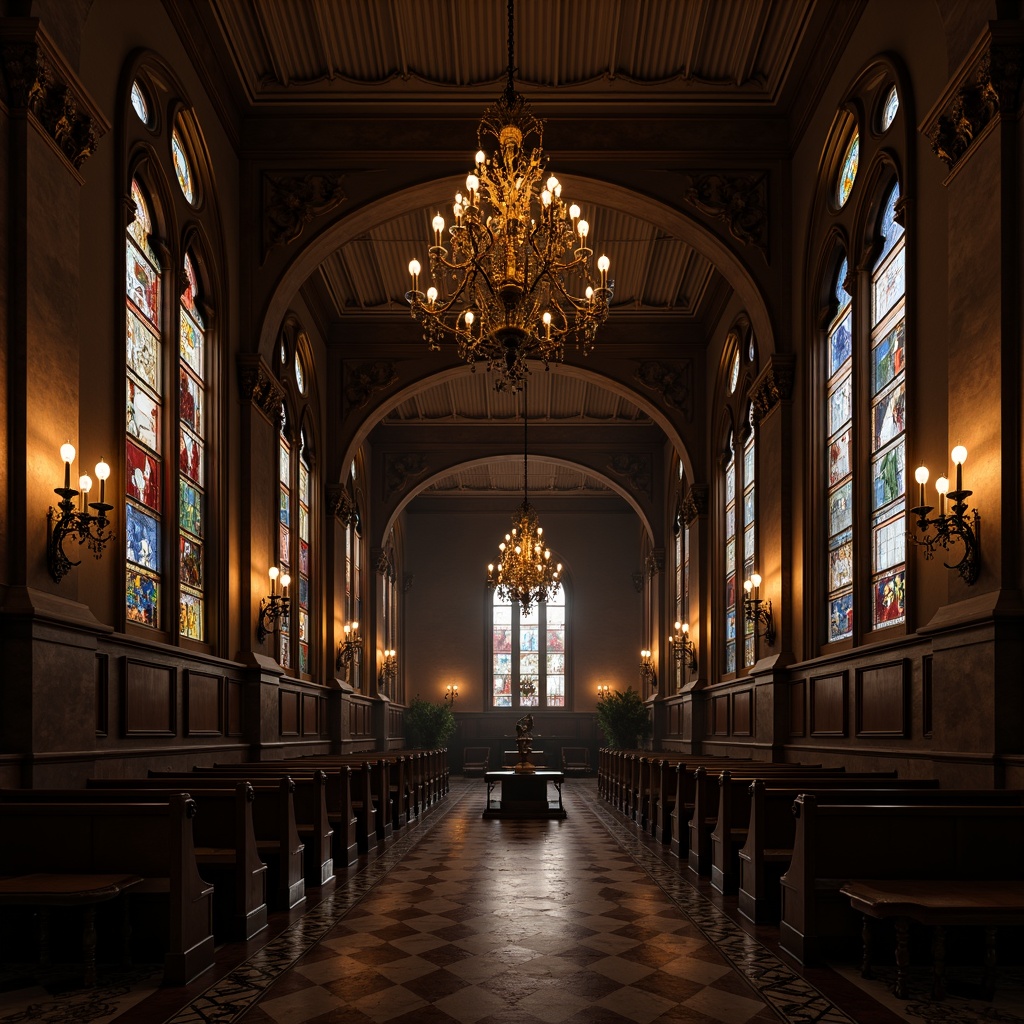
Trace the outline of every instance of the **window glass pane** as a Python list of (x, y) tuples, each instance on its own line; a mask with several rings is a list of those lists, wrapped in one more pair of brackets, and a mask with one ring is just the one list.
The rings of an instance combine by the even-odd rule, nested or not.
[(829, 633), (828, 638), (830, 642), (844, 639), (852, 636), (853, 598), (851, 592), (830, 597), (829, 606)]
[(154, 627), (159, 626), (159, 612), (160, 582), (158, 577), (129, 563), (126, 574), (126, 613), (128, 621)]
[(859, 133), (855, 133), (849, 144), (841, 165), (836, 190), (836, 197), (838, 206), (842, 207), (848, 199), (852, 191), (858, 168), (859, 160)]
[(874, 346), (872, 362), (872, 393), (876, 394), (903, 372), (905, 357), (905, 327), (903, 319)]
[(882, 109), (881, 126), (883, 132), (888, 130), (894, 120), (899, 107), (899, 97), (895, 85), (889, 91)]
[(162, 511), (159, 470), (157, 461), (148, 453), (130, 440), (126, 441), (126, 488), (128, 496), (158, 512)]
[(193, 588), (203, 588), (203, 548), (202, 544), (182, 536), (179, 543), (180, 547), (180, 570), (182, 583)]
[(852, 526), (853, 517), (852, 502), (852, 483), (849, 482), (834, 491), (829, 495), (829, 535), (833, 536)]
[(829, 591), (837, 591), (852, 584), (853, 566), (852, 531), (846, 531), (830, 541), (829, 562)]
[(891, 625), (905, 620), (905, 575), (903, 569), (874, 580), (873, 618), (875, 626)]
[(724, 590), (725, 594), (724, 619), (725, 624), (724, 671), (728, 673), (736, 671), (736, 602), (737, 598), (736, 573), (736, 548), (737, 544), (736, 527), (736, 475), (737, 469), (733, 435), (729, 433), (728, 446), (731, 454), (724, 471), (726, 504), (725, 509), (725, 569)]
[(872, 324), (877, 324), (905, 294), (905, 247), (901, 246), (873, 280), (872, 294), (873, 298), (873, 311)]
[(134, 110), (141, 121), (148, 126), (150, 121), (148, 106), (145, 96), (138, 82), (133, 82), (131, 92), (131, 103)]
[(179, 133), (176, 129), (172, 135), (171, 143), (173, 164), (177, 180), (184, 196), (190, 204), (194, 202), (195, 195), (192, 169)]
[(126, 312), (126, 360), (128, 369), (145, 385), (155, 392), (160, 391), (160, 369), (158, 357), (159, 341), (152, 328), (139, 317), (130, 304)]
[(850, 359), (852, 352), (852, 313), (848, 311), (835, 326), (830, 334), (829, 345), (829, 377), (833, 375)]
[(159, 561), (160, 548), (158, 520), (129, 501), (126, 506), (126, 556), (129, 561), (148, 569), (158, 572), (160, 568)]

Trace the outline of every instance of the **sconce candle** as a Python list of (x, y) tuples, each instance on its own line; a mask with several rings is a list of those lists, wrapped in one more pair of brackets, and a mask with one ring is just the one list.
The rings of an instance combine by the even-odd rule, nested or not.
[[(273, 566), (267, 571), (271, 584), (271, 594), (261, 600), (256, 630), (259, 641), (263, 643), (268, 635), (279, 630), (279, 623), (287, 623), (289, 616), (289, 610), (287, 596), (287, 588), (290, 582), (290, 576), (281, 572), (277, 566)], [(282, 593), (278, 595), (276, 587), (279, 578), (282, 585)]]
[(360, 658), (361, 648), (361, 642), (358, 634), (359, 622), (354, 620), (343, 625), (343, 631), (344, 637), (338, 648), (336, 659), (336, 669), (340, 670), (343, 664), (351, 665), (354, 660)]
[(742, 584), (745, 592), (744, 603), (744, 609), (746, 620), (754, 623), (755, 638), (762, 635), (770, 647), (775, 644), (775, 631), (771, 600), (764, 601), (758, 597), (758, 590), (762, 582), (762, 576), (755, 572)]
[[(61, 499), (56, 510), (51, 506), (48, 511), (49, 535), (47, 553), (48, 568), (55, 581), (60, 582), (73, 565), (79, 565), (81, 560), (72, 562), (64, 551), (63, 545), (68, 536), (77, 536), (79, 545), (87, 545), (98, 560), (101, 556), (103, 549), (114, 535), (106, 529), (109, 524), (108, 514), (114, 507), (106, 503), (103, 484), (110, 474), (110, 467), (101, 459), (94, 470), (101, 483), (99, 502), (87, 503), (87, 497), (92, 485), (92, 479), (84, 473), (79, 477), (79, 490), (71, 488), (71, 467), (76, 455), (76, 449), (69, 441), (60, 446), (60, 456), (64, 464), (64, 486), (53, 490)], [(73, 500), (75, 496), (80, 496), (77, 510)]]
[(689, 635), (689, 624), (675, 621), (675, 634), (669, 636), (669, 644), (677, 662), (686, 658), (687, 666), (690, 671), (697, 671), (698, 665), (696, 647)]
[[(963, 466), (967, 458), (967, 449), (961, 444), (951, 450), (951, 458), (956, 468), (956, 488), (950, 492), (948, 478), (940, 475), (934, 484), (939, 497), (939, 515), (928, 518), (934, 507), (925, 504), (924, 485), (930, 474), (925, 466), (919, 466), (914, 475), (920, 486), (920, 504), (910, 512), (917, 517), (917, 526), (921, 533), (920, 537), (912, 533), (911, 538), (925, 549), (925, 558), (930, 559), (938, 545), (947, 551), (951, 543), (961, 542), (965, 551), (959, 562), (945, 564), (947, 568), (956, 569), (967, 584), (976, 582), (980, 568), (980, 551), (978, 533), (980, 526), (980, 516), (976, 510), (971, 514), (966, 500), (973, 492), (963, 488)], [(948, 515), (946, 509), (946, 497), (948, 493), (952, 503)]]

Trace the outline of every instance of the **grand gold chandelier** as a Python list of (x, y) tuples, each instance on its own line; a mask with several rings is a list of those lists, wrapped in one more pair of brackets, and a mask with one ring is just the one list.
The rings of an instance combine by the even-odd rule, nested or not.
[[(613, 288), (608, 282), (609, 259), (603, 254), (597, 261), (598, 279), (590, 279), (589, 225), (578, 206), (562, 200), (562, 186), (554, 175), (546, 176), (547, 159), (542, 150), (543, 123), (514, 88), (514, 4), (508, 0), (508, 82), (502, 97), (485, 111), (478, 128), (478, 147), (473, 170), (466, 178), (466, 193), (457, 192), (453, 208), (454, 222), (447, 232), (450, 249), (445, 247), (445, 220), (439, 212), (433, 219), (434, 244), (429, 249), (431, 283), (424, 294), (420, 289), (421, 264), (415, 258), (408, 264), (413, 287), (405, 295), (431, 349), (436, 351), (447, 337), (455, 340), (459, 357), (471, 364), (483, 359), (498, 374), (496, 389), (517, 391), (523, 385), (527, 358), (562, 361), (566, 342), (573, 341), (586, 355), (592, 347), (598, 326), (606, 319)], [(499, 145), (489, 158), (484, 150), (484, 136), (492, 137)], [(535, 134), (537, 146), (527, 151), (524, 144)]]
[(487, 585), (496, 590), (503, 601), (520, 603), (524, 616), (529, 613), (534, 602), (546, 601), (559, 588), (562, 563), (552, 562), (550, 550), (545, 544), (538, 516), (528, 497), (528, 462), (526, 388), (523, 380), (524, 452), (524, 500), (513, 516), (513, 526), (499, 545), (500, 556), (497, 565), (492, 563), (487, 565)]

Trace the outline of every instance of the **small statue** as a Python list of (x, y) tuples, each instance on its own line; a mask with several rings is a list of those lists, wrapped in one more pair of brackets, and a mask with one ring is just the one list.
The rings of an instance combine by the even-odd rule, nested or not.
[(532, 738), (531, 733), (534, 722), (532, 714), (527, 714), (516, 723), (517, 745), (520, 759), (514, 770), (519, 773), (535, 772), (536, 768), (529, 759), (532, 752)]

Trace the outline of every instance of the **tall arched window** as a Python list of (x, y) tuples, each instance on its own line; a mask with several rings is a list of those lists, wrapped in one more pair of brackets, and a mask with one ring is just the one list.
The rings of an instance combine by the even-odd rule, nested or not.
[[(281, 426), (277, 442), (278, 488), (278, 541), (277, 564), (283, 577), (287, 573), (293, 586), (297, 581), (292, 568), (292, 449), (288, 417), (286, 412), (281, 418)], [(277, 660), (284, 669), (292, 668), (292, 617), (288, 615), (279, 620), (277, 631)]]
[[(743, 580), (749, 579), (756, 569), (755, 552), (755, 528), (756, 524), (755, 505), (755, 483), (756, 479), (755, 464), (755, 429), (753, 411), (753, 406), (748, 404), (747, 411), (747, 434), (743, 446), (742, 479), (737, 481), (737, 488), (742, 487), (743, 543)], [(753, 666), (756, 660), (754, 621), (744, 616), (744, 666), (749, 667)]]
[(563, 708), (567, 706), (567, 611), (564, 585), (560, 585), (546, 602), (535, 602), (525, 614), (519, 604), (506, 602), (494, 590), (491, 605), (491, 706), (496, 709), (547, 708)]
[(726, 674), (737, 672), (737, 604), (739, 588), (737, 584), (736, 519), (736, 465), (734, 433), (730, 430), (727, 442), (728, 455), (724, 473), (725, 523), (724, 539), (725, 543), (724, 613), (725, 630), (724, 637), (724, 662), (723, 669)]

